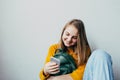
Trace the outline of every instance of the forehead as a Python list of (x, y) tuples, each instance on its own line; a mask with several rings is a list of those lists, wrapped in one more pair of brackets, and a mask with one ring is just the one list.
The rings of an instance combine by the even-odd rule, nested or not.
[(77, 36), (78, 34), (78, 30), (72, 25), (68, 25), (65, 30), (64, 32), (67, 32), (72, 35)]

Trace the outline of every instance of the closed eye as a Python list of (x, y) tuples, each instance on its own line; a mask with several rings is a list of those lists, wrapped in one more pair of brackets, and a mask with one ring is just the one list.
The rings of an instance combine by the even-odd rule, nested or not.
[(73, 36), (74, 39), (77, 39), (77, 36)]
[(68, 36), (71, 35), (67, 32), (65, 33), (67, 37)]

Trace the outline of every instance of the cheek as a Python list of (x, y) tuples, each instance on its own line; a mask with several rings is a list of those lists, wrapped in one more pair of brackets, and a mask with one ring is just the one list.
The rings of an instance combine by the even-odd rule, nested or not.
[(66, 36), (64, 34), (62, 37), (62, 40), (65, 40), (66, 38)]
[(76, 39), (71, 41), (74, 43), (77, 43), (77, 40)]

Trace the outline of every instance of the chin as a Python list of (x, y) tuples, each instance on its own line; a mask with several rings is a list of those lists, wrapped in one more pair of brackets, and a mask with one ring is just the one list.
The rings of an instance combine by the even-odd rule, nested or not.
[(70, 47), (72, 46), (65, 46), (69, 48)]
[(70, 47), (70, 45), (66, 44), (65, 45), (66, 47)]
[(66, 47), (70, 47), (74, 45), (65, 44)]

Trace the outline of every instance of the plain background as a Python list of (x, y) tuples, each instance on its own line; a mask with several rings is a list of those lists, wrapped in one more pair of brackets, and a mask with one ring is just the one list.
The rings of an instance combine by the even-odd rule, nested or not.
[(61, 32), (64, 25), (70, 20), (75, 18), (80, 19), (84, 22), (88, 39), (89, 42), (92, 49), (93, 50), (97, 48), (103, 49), (104, 50), (108, 52), (111, 56), (113, 60), (113, 68), (114, 72), (115, 80), (120, 80), (120, 35), (119, 37), (120, 31), (120, 0), (0, 0), (0, 80), (39, 80), (39, 73), (44, 64), (45, 57), (47, 54), (48, 49), (50, 45), (58, 42), (59, 41)]

